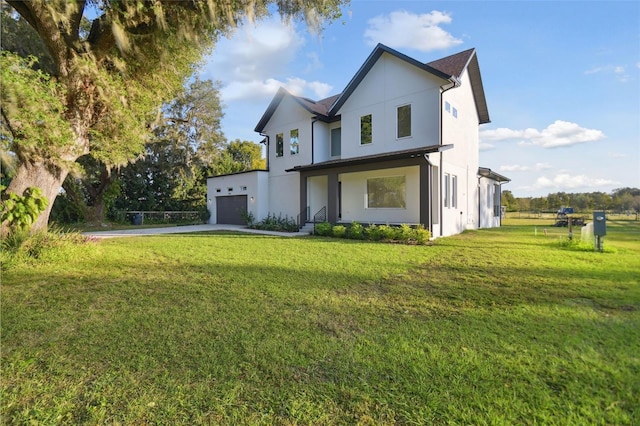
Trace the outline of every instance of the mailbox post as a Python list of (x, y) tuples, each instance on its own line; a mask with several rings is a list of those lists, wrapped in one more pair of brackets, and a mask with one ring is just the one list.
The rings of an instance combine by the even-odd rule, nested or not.
[(595, 241), (594, 246), (595, 250), (602, 252), (603, 250), (603, 238), (606, 234), (606, 216), (604, 211), (593, 211), (593, 229)]

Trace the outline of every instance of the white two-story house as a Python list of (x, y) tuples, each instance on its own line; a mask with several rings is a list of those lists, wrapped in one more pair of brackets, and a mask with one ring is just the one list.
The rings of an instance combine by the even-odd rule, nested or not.
[(378, 45), (340, 94), (318, 101), (296, 96), (280, 88), (254, 130), (265, 137), (268, 170), (208, 178), (208, 204), (211, 214), (211, 223), (243, 223), (241, 211), (250, 211), (258, 221), (270, 214), (287, 216), (300, 222), (327, 221), (334, 223), (423, 224), (435, 237), (457, 234), (464, 230), (500, 226), (500, 186), (510, 180), (479, 165), (479, 125), (490, 122), (476, 51), (472, 49), (424, 64), (384, 45)]

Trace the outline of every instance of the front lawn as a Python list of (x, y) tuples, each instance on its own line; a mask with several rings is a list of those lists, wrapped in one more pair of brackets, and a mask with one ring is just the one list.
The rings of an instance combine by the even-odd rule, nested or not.
[(605, 254), (573, 250), (562, 242), (566, 230), (549, 228), (545, 237), (542, 227), (513, 220), (501, 229), (477, 231), (438, 240), (431, 246), (409, 246), (312, 237), (290, 238), (228, 233), (191, 234), (106, 240), (44, 256), (37, 263), (13, 263), (2, 274), (0, 418), (4, 424), (418, 424), (640, 424), (640, 226), (639, 222), (610, 223)]

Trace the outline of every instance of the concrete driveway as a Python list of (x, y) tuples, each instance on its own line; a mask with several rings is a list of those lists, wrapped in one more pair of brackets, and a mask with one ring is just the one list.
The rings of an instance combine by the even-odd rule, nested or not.
[(84, 232), (83, 234), (89, 236), (97, 238), (104, 238), (125, 237), (151, 235), (173, 234), (198, 232), (217, 231), (236, 231), (243, 232), (266, 235), (270, 235), (287, 237), (304, 236), (309, 234), (305, 232), (281, 232), (250, 229), (245, 226), (237, 225), (204, 224), (200, 225), (179, 226), (156, 228), (131, 228), (123, 230), (95, 231)]

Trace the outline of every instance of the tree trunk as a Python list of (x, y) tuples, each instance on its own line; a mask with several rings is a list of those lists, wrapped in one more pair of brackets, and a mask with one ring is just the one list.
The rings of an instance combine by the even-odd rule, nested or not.
[[(47, 206), (34, 223), (30, 232), (46, 231), (52, 207), (64, 180), (68, 174), (68, 170), (45, 164), (40, 162), (36, 163), (20, 162), (16, 170), (16, 172), (9, 185), (7, 191), (22, 196), (25, 190), (30, 187), (37, 187), (41, 189), (43, 194), (48, 200)], [(6, 224), (2, 224), (2, 231), (4, 236)]]

